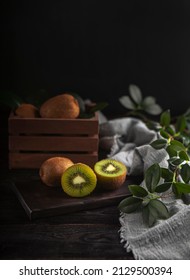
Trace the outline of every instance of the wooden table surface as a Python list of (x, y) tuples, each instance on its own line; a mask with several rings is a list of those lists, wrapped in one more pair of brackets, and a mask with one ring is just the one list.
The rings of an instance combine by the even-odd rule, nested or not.
[[(50, 217), (42, 218), (31, 221), (28, 217), (17, 197), (10, 187), (11, 180), (30, 180), (31, 176), (35, 176), (35, 171), (30, 172), (25, 170), (9, 170), (8, 167), (7, 127), (1, 125), (0, 131), (1, 133), (0, 158), (0, 259), (9, 260), (23, 259), (27, 260), (52, 259), (52, 260), (59, 259), (105, 259), (133, 259), (132, 253), (127, 253), (120, 241), (119, 231), (120, 227), (119, 218), (119, 213), (117, 205), (113, 205), (90, 210), (81, 211), (73, 213)], [(6, 122), (6, 115), (4, 118), (4, 125)]]
[(116, 205), (89, 210), (81, 211), (73, 213), (50, 217), (37, 219), (30, 221), (24, 209), (11, 189), (9, 180), (22, 177), (30, 179), (30, 172), (13, 171), (3, 170), (3, 180), (1, 180), (0, 193), (0, 259), (88, 259), (133, 259), (132, 253), (127, 253), (120, 242), (119, 231), (120, 227), (119, 218), (119, 212)]

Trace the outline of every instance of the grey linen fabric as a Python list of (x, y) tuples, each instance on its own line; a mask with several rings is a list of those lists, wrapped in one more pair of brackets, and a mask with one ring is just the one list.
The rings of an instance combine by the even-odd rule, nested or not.
[[(135, 259), (142, 259), (146, 260), (150, 259), (155, 260), (167, 259), (169, 260), (182, 259), (180, 260), (190, 259), (190, 206), (185, 204), (181, 199), (174, 199), (174, 197), (169, 196), (164, 199), (170, 212), (171, 216), (168, 220), (159, 220), (152, 228), (148, 228), (142, 221), (142, 212), (134, 212), (129, 214), (121, 213), (119, 219), (121, 226), (119, 233), (122, 242), (127, 251), (132, 251)], [(167, 168), (168, 164), (167, 160), (168, 156), (164, 149), (158, 150), (153, 149), (149, 144), (160, 137), (159, 134), (152, 130), (149, 130), (142, 121), (134, 118), (119, 118), (111, 120), (100, 122), (100, 129), (99, 133), (100, 139), (100, 147), (107, 152), (107, 157), (116, 159), (124, 163), (128, 169), (128, 175), (142, 175), (147, 168), (154, 163), (158, 163), (163, 167)]]

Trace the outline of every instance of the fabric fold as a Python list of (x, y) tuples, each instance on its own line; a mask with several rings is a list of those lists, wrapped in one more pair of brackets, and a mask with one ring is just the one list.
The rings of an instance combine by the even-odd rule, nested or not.
[[(176, 199), (172, 196), (163, 202), (167, 204), (171, 217), (166, 220), (158, 220), (154, 226), (150, 228), (145, 225), (142, 219), (142, 212), (134, 212), (129, 214), (121, 213), (119, 219), (121, 226), (119, 233), (122, 242), (127, 251), (132, 251), (135, 259), (142, 259), (146, 260), (150, 259), (154, 260), (169, 259), (190, 259), (190, 206), (185, 204), (181, 199)], [(134, 118), (120, 118), (100, 123), (100, 147), (106, 151), (108, 158), (113, 158), (122, 162), (127, 166), (129, 176), (143, 175), (147, 168), (157, 162), (162, 167), (168, 168), (168, 155), (165, 149), (156, 150), (150, 146), (151, 142), (161, 137), (156, 131), (148, 129), (146, 125), (141, 120)]]

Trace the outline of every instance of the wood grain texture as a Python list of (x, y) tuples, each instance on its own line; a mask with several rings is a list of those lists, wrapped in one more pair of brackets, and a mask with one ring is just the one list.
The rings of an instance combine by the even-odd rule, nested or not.
[(98, 115), (96, 114), (94, 118), (84, 119), (60, 119), (30, 118), (21, 118), (14, 116), (11, 112), (11, 114), (8, 121), (9, 127), (9, 134), (60, 134), (64, 135), (71, 134), (77, 134), (92, 135), (97, 134), (99, 129), (98, 120)]
[(74, 198), (70, 197), (64, 193), (61, 187), (48, 187), (41, 182), (40, 179), (21, 182), (10, 184), (11, 187), (17, 196), (21, 204), (25, 210), (29, 218), (32, 220), (37, 218), (53, 216), (69, 213), (77, 212), (83, 210), (104, 207), (102, 206), (116, 205), (124, 198), (129, 195), (128, 187), (127, 186), (133, 182), (129, 177), (120, 189), (112, 191), (104, 191), (101, 186), (97, 186), (93, 193), (88, 196), (81, 198)]
[(87, 164), (92, 167), (94, 166), (94, 163), (98, 161), (98, 154), (97, 152), (79, 153), (68, 153), (70, 152), (64, 153), (65, 152), (60, 153), (56, 152), (50, 153), (46, 152), (38, 153), (33, 152), (33, 153), (26, 152), (24, 153), (15, 152), (13, 153), (9, 153), (9, 168), (17, 169), (19, 168), (20, 169), (24, 167), (33, 169), (40, 168), (41, 164), (46, 160), (54, 156), (55, 157), (67, 157), (71, 159), (74, 163), (83, 162)]
[(1, 252), (0, 259), (16, 259), (20, 258), (25, 259), (127, 259), (131, 259), (133, 258), (131, 254), (127, 254), (119, 243), (118, 227), (114, 225), (101, 224), (97, 225), (91, 224), (82, 224), (75, 225), (71, 224), (63, 225), (31, 225), (0, 226), (1, 231), (0, 236), (1, 242)]
[(75, 213), (67, 213), (67, 214), (38, 219), (31, 221), (28, 218), (18, 199), (12, 191), (10, 187), (10, 179), (22, 182), (28, 178), (28, 181), (36, 179), (37, 174), (33, 171), (17, 170), (11, 173), (5, 170), (2, 182), (1, 180), (0, 195), (0, 259), (29, 259), (33, 260), (48, 259), (60, 259), (64, 260), (69, 259), (108, 259), (125, 259), (127, 260), (134, 259), (132, 253), (127, 253), (120, 241), (119, 232), (120, 227), (119, 218), (119, 212), (116, 205), (80, 211)]
[(99, 136), (98, 134), (99, 130), (98, 115), (96, 114), (94, 118), (86, 119), (62, 119), (24, 118), (15, 117), (11, 112), (8, 122), (9, 128), (9, 169), (18, 168), (39, 168), (43, 161), (50, 157), (54, 157), (58, 154), (69, 157), (75, 162), (83, 162), (92, 166), (94, 165), (98, 158), (98, 152)]
[(75, 151), (76, 152), (81, 151), (79, 152), (97, 151), (98, 147), (98, 136), (92, 136), (84, 137), (76, 136), (72, 137), (66, 136), (62, 137), (58, 136), (10, 136), (9, 139), (9, 148), (12, 152), (15, 151), (67, 151), (71, 152)]

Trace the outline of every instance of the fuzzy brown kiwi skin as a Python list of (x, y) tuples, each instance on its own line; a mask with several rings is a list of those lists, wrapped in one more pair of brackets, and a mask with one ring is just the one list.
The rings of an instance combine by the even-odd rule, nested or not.
[(115, 190), (120, 188), (124, 183), (126, 179), (126, 176), (127, 172), (126, 172), (119, 176), (111, 178), (107, 178), (102, 176), (95, 172), (97, 177), (98, 183), (99, 188), (106, 190)]
[(65, 93), (53, 97), (49, 99), (42, 104), (40, 108), (40, 116), (43, 118), (57, 118), (70, 119), (74, 119), (78, 117), (80, 112), (80, 108), (77, 99), (76, 99), (71, 95), (67, 93)]
[(40, 116), (39, 113), (39, 112), (38, 108), (33, 105), (33, 104), (24, 103), (20, 105), (16, 108), (15, 113), (15, 115), (22, 118), (36, 118)]
[(60, 187), (61, 185), (61, 177), (67, 168), (74, 164), (69, 158), (61, 157), (53, 157), (44, 161), (41, 166), (39, 170), (39, 175), (41, 179), (42, 182), (46, 185), (50, 187)]

